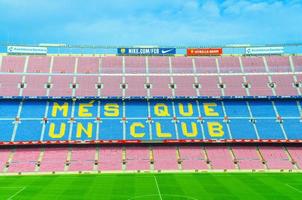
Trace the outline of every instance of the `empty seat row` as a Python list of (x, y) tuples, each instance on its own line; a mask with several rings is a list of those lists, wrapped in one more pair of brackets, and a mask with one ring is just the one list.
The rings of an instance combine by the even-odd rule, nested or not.
[(106, 74), (137, 73), (149, 73), (153, 74), (164, 73), (164, 74), (171, 73), (239, 73), (284, 72), (302, 72), (302, 56), (290, 56), (248, 57), (231, 56), (215, 57), (186, 57), (182, 56), (172, 57), (136, 57), (132, 56), (122, 57), (114, 56), (92, 57), (58, 56), (4, 56), (2, 59), (2, 65), (0, 65), (0, 72), (8, 73), (21, 73), (25, 72), (30, 73), (76, 73), (95, 74), (102, 73)]
[(252, 170), (279, 169), (286, 170), (301, 169), (302, 165), (302, 160), (301, 156), (302, 151), (302, 147), (264, 146), (198, 146), (194, 145), (184, 146), (129, 146), (125, 147), (117, 146), (91, 147), (59, 147), (53, 148), (49, 147), (41, 148), (34, 148), (0, 149), (0, 173), (37, 172), (79, 171), (119, 171), (126, 170), (135, 171), (142, 170), (146, 171), (155, 170), (171, 170), (175, 171), (184, 170)]
[(87, 96), (101, 96), (105, 97), (112, 96), (120, 97), (145, 96), (149, 97), (156, 96), (165, 96), (169, 97), (176, 96), (190, 96), (194, 97), (199, 96), (271, 96), (275, 95), (280, 96), (296, 96), (301, 94), (302, 90), (302, 75), (275, 75), (271, 76), (263, 75), (252, 75), (244, 76), (240, 75), (216, 76), (211, 76), (207, 75), (195, 77), (191, 76), (130, 76), (78, 76), (56, 75), (52, 76), (42, 75), (29, 75), (23, 76), (22, 75), (0, 75), (0, 96), (78, 96), (82, 97)]

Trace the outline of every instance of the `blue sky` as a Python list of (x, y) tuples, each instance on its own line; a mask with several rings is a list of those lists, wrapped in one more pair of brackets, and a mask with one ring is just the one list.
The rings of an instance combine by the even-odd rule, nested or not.
[(241, 43), (248, 44), (293, 43), (302, 41), (302, 0), (283, 1), (261, 0), (228, 0), (224, 1), (216, 0), (107, 0), (0, 0), (0, 42), (29, 43), (42, 43), (50, 42), (55, 43), (113, 45), (207, 45)]

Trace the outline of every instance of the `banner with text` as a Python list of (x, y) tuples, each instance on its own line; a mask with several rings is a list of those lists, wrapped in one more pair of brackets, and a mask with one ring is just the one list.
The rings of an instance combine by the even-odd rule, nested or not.
[(218, 55), (222, 55), (223, 53), (223, 52), (222, 48), (190, 48), (188, 49), (187, 50), (187, 56), (209, 56), (214, 55), (212, 56)]
[(45, 47), (37, 47), (21, 46), (7, 46), (7, 53), (12, 54), (47, 54), (47, 48)]
[(284, 52), (284, 47), (252, 47), (244, 49), (246, 50), (245, 53), (251, 55), (266, 55), (279, 54), (283, 54)]
[(176, 48), (118, 48), (117, 50), (117, 54), (122, 55), (171, 55), (176, 54)]

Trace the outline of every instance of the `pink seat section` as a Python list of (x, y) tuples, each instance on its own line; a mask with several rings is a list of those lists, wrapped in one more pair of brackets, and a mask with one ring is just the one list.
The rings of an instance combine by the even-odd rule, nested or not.
[(1, 72), (24, 72), (25, 62), (26, 58), (22, 56), (4, 56), (2, 59), (2, 65), (0, 69), (1, 69)]
[(122, 77), (120, 76), (103, 76), (101, 79), (102, 84), (103, 84), (101, 92), (101, 95), (105, 97), (117, 96), (118, 97), (122, 96), (122, 91), (121, 87), (122, 81)]
[(0, 149), (0, 173), (4, 171), (3, 170), (5, 166), (8, 161), (11, 151), (12, 150), (6, 149)]
[(127, 89), (125, 91), (125, 95), (126, 97), (135, 96), (147, 96), (147, 89), (145, 87), (146, 81), (146, 77), (144, 76), (127, 76), (126, 79)]
[(269, 81), (268, 76), (264, 75), (248, 75), (250, 76), (246, 76), (247, 82), (248, 83), (250, 84), (250, 89), (249, 87), (250, 95), (253, 96), (272, 96), (273, 94), (272, 90), (268, 85)]
[(46, 85), (48, 81), (48, 76), (46, 75), (27, 75), (25, 81), (26, 79), (26, 88), (23, 89), (23, 95), (26, 96), (46, 96), (47, 92)]
[(179, 149), (180, 155), (182, 162), (182, 169), (185, 170), (200, 170), (204, 169), (204, 170), (208, 169), (206, 162), (205, 156), (200, 146), (180, 146)]
[(169, 61), (168, 57), (149, 57), (148, 59), (149, 73), (164, 73), (166, 74), (170, 72), (169, 65)]
[(77, 77), (76, 81), (78, 86), (77, 86), (75, 94), (77, 96), (83, 97), (90, 96), (98, 96), (98, 91), (97, 87), (98, 81), (98, 76), (77, 76)]
[(262, 163), (260, 155), (259, 156), (256, 150), (256, 147), (252, 146), (253, 147), (247, 146), (233, 146), (232, 149), (236, 159), (238, 162), (239, 168), (244, 170), (253, 169), (264, 169), (264, 165)]
[(175, 94), (175, 96), (197, 96), (196, 89), (194, 87), (194, 77), (192, 76), (175, 76), (174, 75), (173, 80), (176, 85)]
[(269, 169), (293, 169), (293, 166), (290, 161), (283, 148), (284, 147), (272, 147), (261, 146), (259, 149)]
[(267, 64), (270, 72), (290, 72), (292, 71), (290, 66), (289, 59), (287, 56), (269, 56), (267, 57), (266, 58)]
[(172, 72), (175, 73), (193, 73), (193, 67), (192, 58), (188, 57), (173, 57), (171, 58), (172, 66)]
[(40, 153), (40, 149), (38, 148), (33, 148), (31, 149), (16, 149), (16, 151), (10, 164), (10, 166), (8, 170), (8, 172), (15, 172), (13, 173), (22, 172), (34, 172), (35, 170), (36, 163), (38, 160)]
[(241, 57), (243, 67), (244, 71), (245, 72), (249, 73), (253, 73), (266, 72), (265, 66), (263, 61), (263, 57)]
[(200, 82), (201, 88), (199, 89), (200, 95), (201, 96), (222, 96), (221, 90), (218, 86), (219, 81), (218, 76), (199, 76), (198, 78), (199, 84)]
[(234, 57), (219, 57), (218, 60), (220, 71), (220, 73), (237, 73), (241, 72), (241, 69), (239, 60), (238, 56)]
[(55, 73), (74, 73), (75, 69), (75, 63), (76, 59), (75, 57), (67, 56), (56, 56), (58, 57), (54, 57), (52, 72)]
[(126, 73), (134, 74), (137, 73), (146, 73), (146, 58), (141, 56), (128, 56), (126, 57), (125, 58), (125, 69)]
[(99, 69), (100, 65), (99, 60), (101, 59), (98, 57), (80, 57), (79, 56), (78, 61), (77, 73), (94, 74), (99, 73)]
[(302, 56), (293, 56), (292, 58), (294, 66), (296, 72), (302, 72)]
[(45, 150), (43, 158), (41, 162), (40, 169), (41, 172), (64, 171), (65, 164), (67, 160), (68, 150), (68, 148), (45, 148)]
[(211, 146), (207, 146), (206, 149), (208, 157), (213, 170), (214, 169), (220, 170), (223, 169), (235, 169), (235, 166), (233, 162), (233, 159), (229, 150), (228, 147)]
[(276, 85), (275, 92), (276, 90), (276, 95), (281, 96), (294, 96), (298, 95), (297, 89), (295, 88), (294, 88), (293, 84), (294, 82), (293, 75), (273, 75), (272, 77), (272, 81), (277, 84)]
[(151, 92), (151, 96), (172, 96), (172, 89), (170, 87), (170, 77), (168, 76), (151, 76), (150, 78), (150, 82), (152, 85)]
[(293, 160), (294, 161), (295, 161), (297, 166), (298, 166), (299, 169), (302, 169), (302, 147), (287, 147), (287, 149)]
[(28, 65), (27, 72), (32, 73), (49, 73), (50, 71), (50, 67), (51, 57), (49, 56), (30, 56), (28, 61)]
[(71, 160), (70, 161), (69, 171), (92, 171), (94, 166), (95, 160), (96, 148), (92, 147), (76, 147), (72, 148)]
[(160, 146), (156, 147), (153, 147), (154, 163), (154, 169), (157, 170), (178, 170), (178, 166), (176, 154), (176, 147), (170, 146), (162, 147), (164, 146)]
[(111, 74), (121, 74), (123, 71), (123, 62), (122, 57), (112, 56), (105, 56), (107, 57), (102, 57), (101, 67), (102, 73)]
[(195, 57), (197, 58), (193, 58), (195, 62), (196, 73), (217, 73), (217, 69), (216, 58), (214, 57)]
[(122, 147), (100, 147), (99, 152), (99, 170), (110, 171), (118, 170), (122, 170)]
[(51, 81), (52, 87), (49, 94), (51, 96), (72, 96), (72, 87), (71, 87), (73, 83), (73, 76), (67, 75), (53, 75)]
[(126, 150), (126, 169), (129, 170), (150, 170), (150, 152), (148, 147), (147, 146), (145, 147), (127, 147)]
[(245, 88), (243, 88), (243, 84), (244, 80), (243, 81), (243, 76), (239, 75), (241, 76), (222, 76), (222, 83), (224, 83), (225, 84), (224, 93), (225, 96), (246, 96), (247, 94), (245, 90)]
[(0, 96), (19, 96), (19, 90), (20, 92), (19, 84), (20, 84), (22, 80), (22, 76), (20, 75), (6, 74), (8, 75), (0, 75)]

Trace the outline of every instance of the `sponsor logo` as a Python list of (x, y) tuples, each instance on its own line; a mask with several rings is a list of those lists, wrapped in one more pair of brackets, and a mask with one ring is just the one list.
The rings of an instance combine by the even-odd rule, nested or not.
[(170, 49), (166, 50), (162, 50), (162, 54), (165, 54), (173, 51), (175, 49)]

